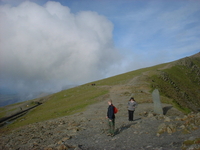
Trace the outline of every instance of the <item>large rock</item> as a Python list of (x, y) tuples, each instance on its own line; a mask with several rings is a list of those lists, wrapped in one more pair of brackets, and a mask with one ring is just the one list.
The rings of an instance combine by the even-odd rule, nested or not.
[(161, 104), (160, 97), (158, 89), (155, 89), (152, 94), (153, 98), (154, 108), (154, 113), (159, 114), (163, 115), (161, 114), (163, 114), (163, 110)]

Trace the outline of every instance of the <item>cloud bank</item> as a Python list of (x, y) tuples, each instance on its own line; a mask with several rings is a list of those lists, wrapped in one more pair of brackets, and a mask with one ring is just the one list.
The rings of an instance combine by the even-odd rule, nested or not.
[(113, 24), (105, 17), (91, 11), (82, 11), (75, 14), (71, 13), (69, 8), (60, 4), (61, 3), (49, 1), (43, 7), (32, 2), (27, 1), (15, 7), (4, 5), (0, 6), (0, 55), (0, 82), (2, 87), (9, 88), (14, 88), (18, 91), (29, 91), (34, 89), (38, 91), (53, 92), (61, 90), (63, 85), (72, 84), (81, 84), (90, 81), (96, 80), (105, 77), (106, 75), (116, 62), (119, 62), (119, 55), (114, 47), (112, 38)]

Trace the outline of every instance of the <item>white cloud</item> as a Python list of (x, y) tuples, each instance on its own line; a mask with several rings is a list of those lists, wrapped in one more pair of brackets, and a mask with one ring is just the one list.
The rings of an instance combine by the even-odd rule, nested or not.
[[(148, 66), (175, 60), (185, 56), (199, 51), (199, 39), (200, 23), (199, 19), (200, 5), (199, 1), (189, 1), (185, 0), (181, 1), (134, 1), (78, 1), (69, 2), (67, 1), (61, 1), (63, 5), (68, 3), (72, 11), (68, 8), (56, 2), (47, 2), (43, 7), (37, 4), (44, 4), (45, 0), (32, 0), (25, 2), (18, 6), (15, 0), (0, 0), (0, 4), (8, 3), (16, 6), (14, 7), (7, 5), (0, 6), (0, 77), (0, 85), (5, 84), (18, 89), (40, 88), (46, 91), (51, 90), (60, 89), (62, 85), (69, 83), (82, 83), (137, 69)], [(114, 48), (112, 31), (114, 31), (114, 40), (117, 49)], [(79, 11), (81, 10), (94, 10), (92, 11)], [(98, 14), (105, 14), (103, 16)], [(109, 21), (110, 19), (114, 25)]]
[(7, 81), (15, 83), (21, 89), (30, 87), (45, 88), (44, 83), (58, 83), (62, 85), (51, 85), (59, 88), (65, 84), (70, 83), (78, 84), (102, 78), (108, 73), (111, 66), (117, 61), (119, 61), (119, 56), (113, 45), (112, 36), (113, 25), (109, 20), (95, 12), (87, 11), (83, 11), (76, 14), (71, 13), (69, 8), (57, 2), (47, 2), (44, 6), (40, 6), (34, 3), (27, 1), (16, 7), (12, 7), (7, 5), (0, 6), (0, 16), (1, 20), (0, 31), (0, 43), (1, 47), (0, 66), (1, 64), (0, 70), (1, 80)]

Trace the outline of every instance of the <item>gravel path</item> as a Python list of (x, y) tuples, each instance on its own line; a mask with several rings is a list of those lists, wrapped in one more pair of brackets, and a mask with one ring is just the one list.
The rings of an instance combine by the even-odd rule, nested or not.
[[(156, 117), (149, 115), (149, 117), (145, 117), (142, 115), (146, 112), (151, 112), (153, 109), (153, 103), (147, 103), (139, 104), (135, 112), (134, 122), (128, 122), (128, 113), (126, 108), (128, 100), (126, 96), (120, 96), (121, 93), (111, 92), (110, 98), (112, 98), (114, 105), (120, 110), (116, 115), (115, 125), (116, 129), (116, 136), (112, 137), (107, 136), (107, 123), (106, 114), (108, 105), (106, 100), (97, 104), (90, 106), (85, 112), (80, 115), (76, 117), (76, 120), (83, 120), (87, 118), (87, 123), (85, 124), (86, 128), (73, 138), (67, 141), (66, 140), (66, 144), (76, 145), (80, 145), (81, 149), (88, 150), (100, 149), (109, 150), (114, 149), (112, 150), (142, 149), (160, 149), (165, 150), (172, 149), (176, 150), (181, 148), (183, 141), (189, 138), (199, 137), (200, 133), (199, 129), (189, 134), (183, 134), (180, 132), (176, 132), (172, 134), (165, 133), (157, 137), (158, 128), (164, 121), (164, 119), (156, 119)], [(184, 115), (179, 111), (172, 107), (168, 104), (163, 104), (161, 107), (170, 108), (167, 113), (166, 116), (172, 119), (178, 116), (183, 117)]]

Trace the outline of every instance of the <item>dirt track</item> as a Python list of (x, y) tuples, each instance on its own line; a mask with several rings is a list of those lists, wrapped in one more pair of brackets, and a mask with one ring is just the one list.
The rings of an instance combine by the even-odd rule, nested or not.
[[(164, 147), (167, 149), (180, 149), (181, 143), (180, 138), (184, 138), (177, 134), (171, 135), (165, 135), (160, 137), (156, 136), (157, 131), (159, 125), (164, 121), (157, 120), (153, 117), (144, 117), (140, 115), (146, 112), (151, 112), (153, 109), (153, 103), (147, 103), (139, 104), (136, 110), (134, 120), (136, 121), (130, 122), (128, 120), (128, 115), (126, 105), (127, 107), (128, 98), (131, 97), (123, 96), (119, 92), (120, 90), (123, 94), (126, 90), (123, 91), (122, 87), (112, 87), (110, 96), (108, 99), (97, 104), (90, 106), (85, 112), (78, 115), (74, 118), (75, 121), (87, 119), (87, 123), (82, 121), (86, 128), (73, 138), (66, 142), (67, 144), (71, 145), (75, 144), (76, 145), (82, 145), (82, 149), (126, 149), (150, 149)], [(108, 106), (107, 101), (110, 97), (113, 100), (114, 105), (120, 110), (116, 115), (116, 133), (115, 137), (109, 137), (106, 135), (107, 129), (106, 111)], [(167, 116), (178, 116), (182, 117), (184, 115), (173, 107), (167, 112)], [(177, 148), (172, 143), (179, 143)], [(167, 104), (163, 104), (163, 107), (171, 106)], [(185, 136), (186, 139), (192, 135), (190, 135), (187, 137)]]

